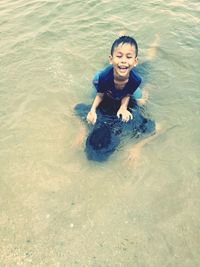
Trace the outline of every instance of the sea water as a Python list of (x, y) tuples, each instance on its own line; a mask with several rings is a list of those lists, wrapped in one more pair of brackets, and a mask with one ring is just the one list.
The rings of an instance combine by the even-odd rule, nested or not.
[[(199, 165), (200, 147), (199, 71), (200, 53), (200, 4), (198, 0), (168, 0), (164, 1), (152, 0), (139, 1), (83, 0), (1, 0), (0, 5), (0, 196), (0, 243), (1, 247), (0, 266), (27, 266), (130, 267), (200, 267), (200, 200), (200, 169)], [(106, 163), (97, 163), (86, 160), (84, 149), (84, 143), (87, 133), (85, 126), (73, 112), (74, 106), (78, 103), (92, 103), (92, 90), (91, 80), (96, 72), (107, 65), (112, 42), (123, 33), (132, 36), (139, 42), (139, 60), (138, 71), (143, 79), (143, 89), (149, 91), (149, 98), (144, 112), (161, 125), (162, 130), (160, 135), (142, 148), (138, 159), (134, 161), (131, 157), (130, 151), (135, 141), (126, 139)], [(77, 137), (85, 127), (86, 131), (81, 143)]]

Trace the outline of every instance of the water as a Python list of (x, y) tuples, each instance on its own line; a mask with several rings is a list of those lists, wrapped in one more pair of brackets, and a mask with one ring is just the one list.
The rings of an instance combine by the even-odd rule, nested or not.
[[(199, 231), (200, 215), (199, 188), (200, 190), (199, 145), (200, 128), (199, 119), (199, 75), (200, 49), (199, 38), (200, 6), (198, 0), (155, 1), (127, 1), (95, 0), (79, 1), (0, 0), (0, 120), (1, 124), (0, 139), (0, 175), (1, 214), (0, 221), (1, 253), (0, 258), (1, 266), (53, 266), (154, 267), (158, 266), (175, 267), (198, 267), (200, 263), (200, 235)], [(122, 32), (135, 37), (140, 45), (139, 59), (141, 65), (146, 62), (151, 45), (158, 36), (159, 41), (154, 59), (150, 60), (145, 70), (139, 69), (144, 76), (144, 87), (148, 88), (150, 97), (147, 107), (149, 115), (162, 125), (163, 133), (149, 144), (144, 147), (136, 164), (128, 160), (128, 152), (131, 145), (129, 141), (104, 164), (88, 162), (84, 154), (84, 145), (76, 145), (74, 140), (78, 133), (84, 126), (73, 113), (74, 105), (81, 102), (90, 103), (92, 99), (91, 94), (91, 80), (95, 72), (106, 65), (112, 41)]]

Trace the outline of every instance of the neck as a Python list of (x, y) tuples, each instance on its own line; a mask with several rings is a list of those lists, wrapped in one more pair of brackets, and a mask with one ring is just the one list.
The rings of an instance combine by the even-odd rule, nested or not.
[(114, 82), (116, 89), (123, 89), (127, 83), (128, 82), (128, 78), (122, 79), (117, 78), (119, 77), (114, 77)]
[(128, 82), (128, 78), (122, 79), (121, 79), (114, 77), (114, 82), (120, 84), (124, 84)]
[(122, 77), (118, 75), (117, 74), (115, 71), (115, 69), (113, 73), (114, 75), (114, 80), (117, 82), (124, 82), (128, 81), (129, 77), (129, 73), (128, 76), (127, 78), (127, 76), (123, 77)]

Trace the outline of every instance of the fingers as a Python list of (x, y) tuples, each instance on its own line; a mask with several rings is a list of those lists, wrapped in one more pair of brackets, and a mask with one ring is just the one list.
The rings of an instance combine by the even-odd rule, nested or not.
[(129, 112), (129, 117), (131, 121), (133, 119), (133, 115)]
[(120, 113), (117, 113), (117, 117), (122, 119), (123, 122), (128, 122), (128, 121), (133, 119), (133, 115), (128, 111), (127, 111), (123, 113), (118, 112)]
[(127, 115), (123, 118), (122, 119), (123, 122), (129, 122), (127, 121), (132, 120), (133, 117), (132, 114), (129, 114)]
[(93, 124), (94, 125), (95, 124), (97, 119), (97, 115), (95, 114), (91, 114), (93, 113), (89, 112), (86, 119), (89, 124)]
[(120, 118), (121, 118), (122, 114), (119, 112), (117, 112), (117, 117)]
[(95, 116), (93, 120), (92, 124), (95, 124), (97, 119), (97, 116)]
[(95, 124), (94, 118), (92, 118), (88, 117), (87, 120), (88, 124)]

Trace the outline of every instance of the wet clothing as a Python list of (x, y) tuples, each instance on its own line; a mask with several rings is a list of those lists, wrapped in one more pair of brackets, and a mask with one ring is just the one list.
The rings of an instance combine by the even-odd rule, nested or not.
[[(104, 97), (97, 110), (97, 121), (94, 126), (91, 127), (90, 132), (87, 138), (85, 146), (85, 151), (88, 159), (96, 161), (103, 161), (107, 160), (110, 155), (115, 151), (120, 142), (121, 136), (128, 136), (137, 138), (144, 134), (149, 134), (155, 132), (155, 122), (151, 120), (144, 117), (141, 113), (135, 101), (131, 97), (129, 102), (128, 109), (133, 115), (133, 119), (128, 121), (127, 123), (124, 122), (116, 116), (117, 111), (119, 108), (121, 103), (108, 97)], [(77, 114), (82, 120), (86, 121), (87, 114), (90, 111), (91, 105), (79, 104), (75, 107), (76, 116)]]
[(134, 99), (138, 99), (142, 97), (142, 93), (140, 88), (138, 87), (141, 83), (141, 79), (139, 75), (133, 70), (131, 70), (128, 82), (123, 90), (117, 90), (115, 87), (114, 83), (114, 79), (113, 66), (109, 66), (104, 69), (96, 73), (96, 74), (93, 79), (93, 84), (95, 87), (98, 93), (103, 93), (113, 99), (117, 100), (121, 100), (124, 96), (129, 95), (133, 95)]

